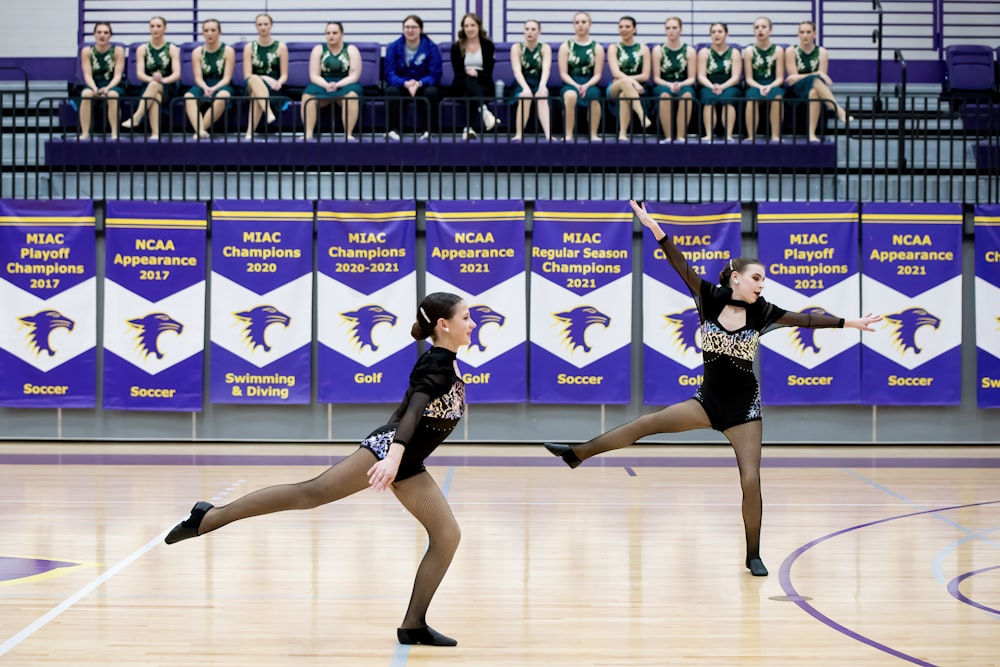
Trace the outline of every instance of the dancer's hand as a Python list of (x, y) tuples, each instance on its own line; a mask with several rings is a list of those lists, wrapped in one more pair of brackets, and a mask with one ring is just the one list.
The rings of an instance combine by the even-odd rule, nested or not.
[(872, 332), (876, 330), (869, 325), (882, 321), (882, 316), (869, 313), (863, 317), (849, 320), (845, 320), (844, 328), (855, 328), (864, 331)]
[(370, 468), (368, 472), (369, 482), (370, 486), (376, 491), (383, 491), (389, 488), (397, 474), (400, 461), (398, 458), (388, 456), (384, 459), (379, 461)]
[(630, 200), (630, 205), (638, 218), (642, 224), (653, 232), (655, 238), (658, 240), (665, 235), (660, 226), (646, 210), (644, 203), (640, 205), (634, 200)]

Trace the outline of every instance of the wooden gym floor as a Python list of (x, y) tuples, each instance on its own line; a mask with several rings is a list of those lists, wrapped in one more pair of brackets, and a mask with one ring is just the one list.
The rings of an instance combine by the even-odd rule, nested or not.
[(0, 663), (15, 665), (353, 666), (668, 665), (1000, 665), (1000, 447), (765, 447), (763, 557), (771, 576), (754, 579), (745, 569), (738, 477), (731, 450), (720, 446), (634, 446), (569, 469), (538, 446), (444, 445), (429, 462), (463, 529), (463, 542), (428, 614), (430, 625), (460, 641), (456, 648), (404, 647), (394, 641), (426, 535), (391, 495), (367, 491), (313, 511), (281, 513), (237, 523), (205, 537), (166, 547), (162, 536), (199, 498), (223, 503), (262, 486), (310, 478), (355, 448), (347, 445), (249, 445), (0, 443)]

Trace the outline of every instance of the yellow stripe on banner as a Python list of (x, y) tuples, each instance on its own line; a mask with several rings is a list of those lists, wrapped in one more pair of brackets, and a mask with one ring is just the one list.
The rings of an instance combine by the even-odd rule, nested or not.
[(782, 222), (783, 223), (819, 223), (843, 221), (856, 221), (858, 218), (858, 212), (852, 213), (819, 213), (815, 214), (807, 213), (785, 214), (758, 214), (758, 223), (762, 224)]
[(207, 228), (207, 220), (188, 220), (166, 219), (146, 219), (124, 218), (106, 218), (105, 223), (106, 226), (125, 228), (144, 228), (148, 227), (165, 228)]
[(26, 224), (54, 225), (67, 226), (92, 226), (96, 224), (96, 218), (92, 216), (59, 217), (37, 216), (0, 216), (0, 225), (7, 226), (14, 226)]
[(426, 219), (439, 220), (477, 221), (488, 220), (517, 220), (524, 219), (525, 215), (525, 211), (493, 212), (484, 212), (480, 213), (460, 212), (445, 213), (428, 211), (426, 214)]
[(251, 211), (229, 212), (221, 211), (223, 212), (213, 212), (212, 217), (215, 219), (238, 220), (279, 220), (283, 219), (288, 220), (311, 220), (315, 215), (311, 212), (281, 212)]
[(634, 218), (632, 213), (599, 213), (541, 212), (535, 212), (534, 216), (534, 220), (565, 220), (588, 221), (613, 221), (617, 220), (630, 221)]
[(402, 221), (409, 220), (415, 218), (416, 214), (416, 210), (400, 211), (380, 213), (333, 212), (329, 211), (318, 211), (317, 218), (323, 220), (352, 221), (363, 220), (375, 220), (387, 222)]
[(741, 213), (722, 214), (698, 216), (680, 216), (667, 214), (651, 213), (651, 217), (658, 222), (665, 222), (673, 224), (697, 223), (698, 224), (715, 224), (739, 222), (743, 219)]
[(1000, 217), (994, 216), (975, 216), (974, 221), (976, 225), (985, 226), (991, 226), (1000, 225)]
[(862, 214), (862, 222), (878, 224), (885, 223), (939, 224), (962, 224), (963, 219), (961, 214), (955, 215), (946, 215), (942, 214), (934, 215), (914, 215), (892, 214)]

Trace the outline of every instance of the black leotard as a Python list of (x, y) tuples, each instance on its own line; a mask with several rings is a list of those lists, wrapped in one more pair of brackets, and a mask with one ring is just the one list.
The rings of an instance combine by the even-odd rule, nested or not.
[[(701, 342), (704, 364), (704, 381), (693, 396), (704, 408), (714, 430), (723, 431), (737, 425), (761, 419), (760, 391), (758, 382), (753, 370), (753, 363), (759, 347), (759, 337), (778, 326), (794, 326), (814, 328), (843, 327), (844, 319), (831, 316), (789, 312), (760, 298), (752, 304), (732, 299), (733, 290), (703, 280), (690, 266), (679, 249), (666, 235), (659, 242), (671, 264), (685, 282), (695, 300), (701, 323)], [(746, 308), (746, 325), (735, 331), (729, 331), (720, 324), (718, 318), (726, 304)]]
[(420, 356), (411, 373), (409, 386), (403, 399), (387, 424), (372, 431), (360, 446), (369, 450), (380, 460), (384, 459), (391, 444), (396, 442), (406, 446), (394, 481), (400, 481), (424, 471), (424, 461), (450, 434), (463, 416), (465, 408), (465, 385), (455, 372), (454, 365), (457, 353), (438, 347), (433, 347)]

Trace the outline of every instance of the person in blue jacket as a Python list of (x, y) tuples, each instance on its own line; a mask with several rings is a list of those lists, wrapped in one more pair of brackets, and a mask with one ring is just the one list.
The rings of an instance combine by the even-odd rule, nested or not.
[(385, 96), (391, 98), (388, 105), (387, 136), (390, 140), (399, 140), (406, 106), (418, 98), (424, 98), (425, 102), (418, 102), (416, 108), (416, 132), (422, 132), (420, 139), (427, 139), (436, 114), (439, 98), (438, 86), (442, 76), (442, 61), (438, 46), (423, 34), (423, 21), (419, 16), (409, 15), (402, 21), (403, 36), (387, 46), (384, 63), (384, 78), (387, 85)]

